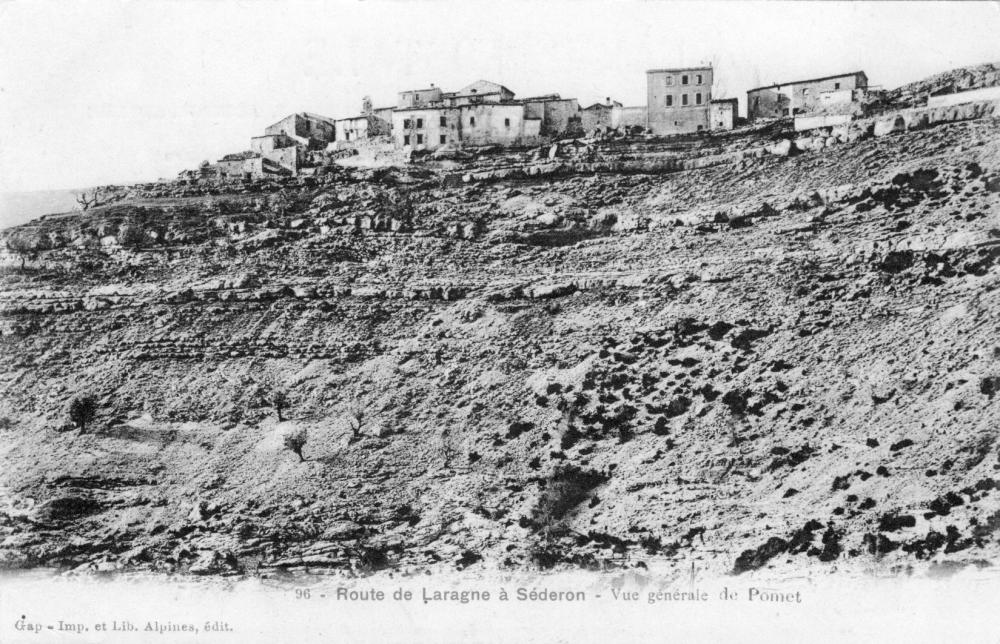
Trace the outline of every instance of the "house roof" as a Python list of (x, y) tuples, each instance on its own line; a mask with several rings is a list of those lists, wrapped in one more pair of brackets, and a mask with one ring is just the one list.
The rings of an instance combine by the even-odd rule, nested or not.
[(550, 102), (566, 100), (574, 100), (572, 99), (562, 99), (558, 93), (554, 93), (552, 94), (535, 96), (516, 99), (516, 102), (526, 103), (527, 102)]
[(686, 71), (712, 71), (712, 65), (703, 65), (701, 66), (695, 66), (672, 68), (666, 68), (648, 69), (645, 73), (677, 72)]
[(498, 95), (502, 93), (498, 91), (493, 92), (473, 93), (462, 94), (452, 93), (442, 96), (445, 98), (451, 98), (478, 97)]
[(800, 84), (811, 83), (840, 78), (862, 75), (867, 79), (867, 75), (862, 71), (856, 71), (854, 72), (844, 73), (809, 79), (782, 83), (777, 83), (766, 86), (759, 87), (748, 90), (748, 93), (768, 89)]
[(218, 162), (235, 161), (240, 161), (261, 156), (253, 151), (243, 151), (245, 152), (234, 153), (228, 154), (221, 158)]
[(406, 108), (396, 108), (392, 111), (395, 113), (400, 112), (423, 111), (431, 111), (454, 110), (460, 109), (460, 106), (447, 106), (436, 103), (434, 104), (430, 104)]
[(340, 118), (335, 120), (337, 122), (350, 121), (357, 120), (366, 119), (381, 118), (373, 114), (362, 114), (360, 115)]
[(332, 124), (334, 123), (334, 119), (324, 116), (313, 113), (307, 112), (300, 112), (301, 115), (311, 119), (322, 121)]
[(467, 85), (459, 90), (460, 91), (471, 87), (480, 84), (484, 84), (494, 86), (498, 88), (498, 91), (510, 93), (513, 96), (514, 92), (508, 88), (499, 83), (498, 83), (484, 79), (480, 79)]

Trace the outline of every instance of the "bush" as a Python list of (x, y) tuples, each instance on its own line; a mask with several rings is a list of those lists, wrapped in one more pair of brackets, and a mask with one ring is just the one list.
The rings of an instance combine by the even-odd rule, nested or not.
[(548, 480), (545, 493), (541, 496), (536, 507), (533, 512), (533, 516), (539, 525), (544, 528), (552, 528), (588, 497), (591, 490), (607, 481), (607, 476), (599, 472), (588, 470), (584, 470), (574, 465), (567, 465), (557, 469)]
[(283, 410), (287, 409), (289, 402), (287, 393), (283, 390), (278, 389), (271, 393), (270, 400), (271, 406), (275, 409), (279, 422), (284, 420), (282, 413)]
[(354, 441), (359, 439), (361, 435), (361, 431), (363, 427), (366, 413), (364, 405), (358, 400), (354, 400), (349, 406), (347, 412), (352, 435), (351, 440)]
[(71, 422), (76, 426), (80, 428), (81, 432), (85, 432), (87, 424), (91, 422), (95, 418), (97, 410), (97, 402), (94, 396), (88, 395), (84, 395), (73, 399), (69, 408), (69, 417)]
[(300, 461), (305, 461), (302, 451), (307, 441), (307, 431), (303, 428), (287, 433), (284, 437), (284, 447), (296, 454), (300, 459)]

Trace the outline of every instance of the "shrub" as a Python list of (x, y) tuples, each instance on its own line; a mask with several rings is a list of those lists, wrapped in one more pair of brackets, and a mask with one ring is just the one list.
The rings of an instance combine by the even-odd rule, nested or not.
[(284, 437), (284, 446), (298, 456), (301, 461), (305, 461), (302, 451), (307, 441), (307, 432), (303, 427), (294, 431), (287, 433)]
[(364, 423), (365, 415), (365, 409), (359, 400), (355, 400), (350, 405), (348, 409), (348, 414), (349, 422), (352, 433), (352, 440), (357, 440), (361, 435), (361, 431)]
[(289, 402), (287, 393), (283, 390), (278, 389), (271, 393), (270, 400), (271, 406), (275, 409), (279, 422), (284, 420), (282, 413), (283, 410), (287, 409)]
[(536, 507), (533, 512), (533, 517), (542, 528), (552, 528), (589, 496), (591, 490), (607, 481), (607, 476), (599, 472), (589, 470), (585, 470), (573, 465), (558, 467), (547, 482), (546, 491), (540, 498)]
[(83, 395), (73, 399), (69, 408), (69, 416), (70, 420), (75, 426), (79, 427), (82, 433), (86, 431), (86, 425), (95, 418), (97, 409), (97, 401), (92, 395)]

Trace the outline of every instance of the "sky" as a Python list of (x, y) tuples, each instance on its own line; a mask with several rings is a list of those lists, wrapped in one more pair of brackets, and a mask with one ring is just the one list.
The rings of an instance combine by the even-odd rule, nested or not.
[(1000, 61), (1000, 2), (685, 2), (479, 0), (298, 2), (212, 0), (39, 2), (0, 0), (0, 192), (69, 188), (174, 177), (181, 170), (249, 147), (249, 138), (289, 113), (306, 110), (337, 118), (357, 114), (366, 93), (378, 107), (393, 104), (398, 90), (436, 85), (450, 91), (480, 78), (498, 81), (522, 97), (555, 92), (586, 105), (609, 96), (630, 106), (645, 103), (645, 69), (712, 62), (715, 68), (714, 98), (738, 97), (745, 112), (745, 90), (760, 85), (864, 69), (872, 84), (890, 88), (959, 66)]

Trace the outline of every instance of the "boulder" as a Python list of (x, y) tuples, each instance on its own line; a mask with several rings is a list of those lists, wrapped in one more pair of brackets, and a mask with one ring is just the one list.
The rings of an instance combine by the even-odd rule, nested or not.
[(793, 147), (793, 142), (787, 138), (772, 145), (767, 148), (768, 152), (777, 156), (788, 156), (791, 154)]
[(874, 136), (879, 137), (888, 135), (894, 133), (905, 131), (906, 127), (905, 119), (900, 115), (897, 115), (876, 121), (874, 128)]

